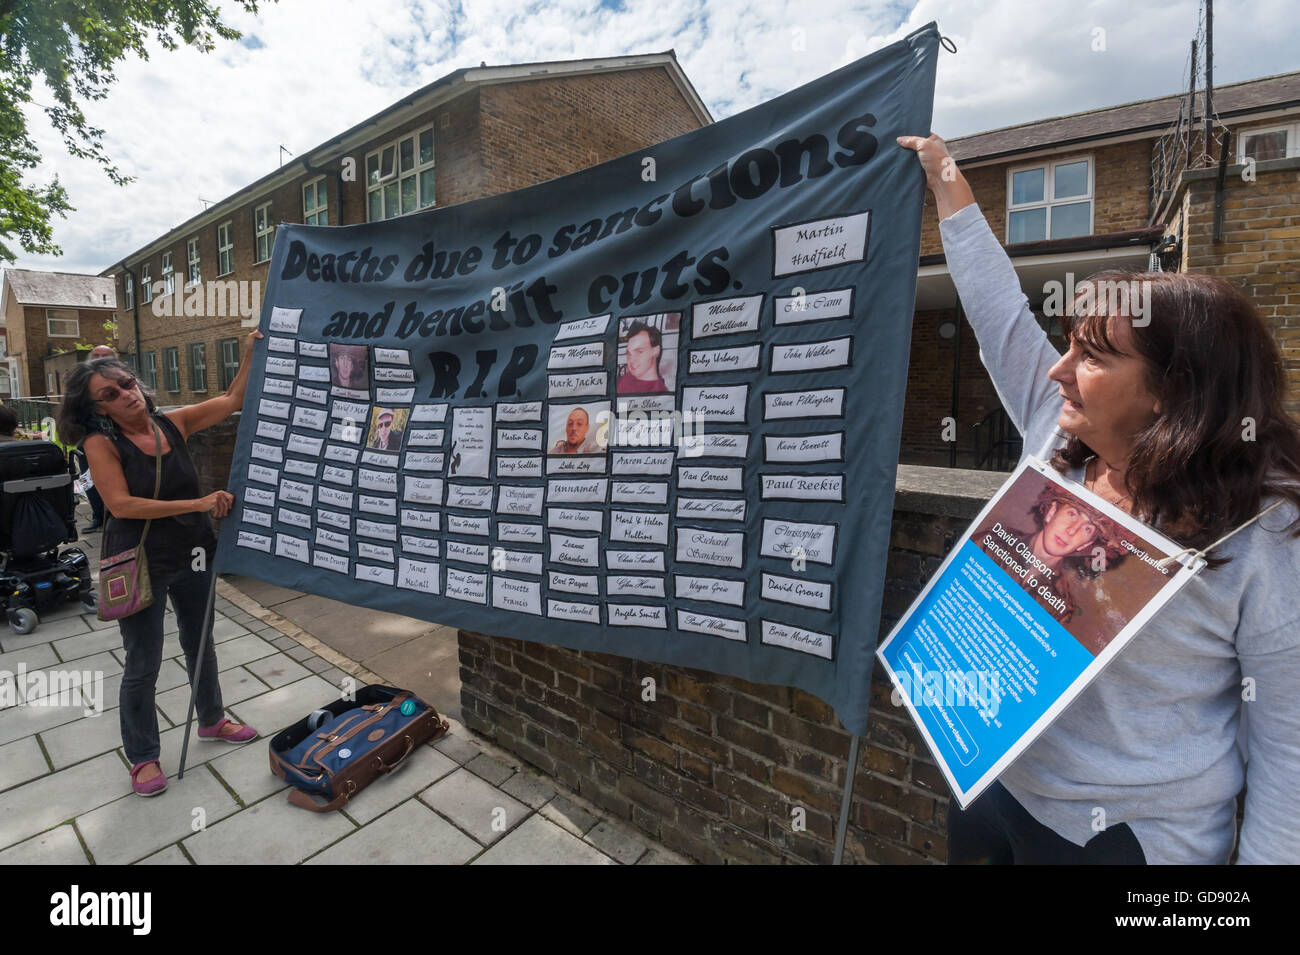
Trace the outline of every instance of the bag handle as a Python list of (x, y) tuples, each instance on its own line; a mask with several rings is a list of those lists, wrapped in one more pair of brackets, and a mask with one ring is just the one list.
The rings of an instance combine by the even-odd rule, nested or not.
[(381, 773), (390, 773), (396, 770), (409, 756), (413, 750), (414, 744), (413, 737), (408, 733), (405, 738), (406, 740), (406, 748), (402, 755), (390, 764), (384, 764), (380, 758), (376, 756), (377, 770)]
[(338, 809), (347, 802), (351, 793), (343, 793), (323, 805), (317, 803), (306, 793), (291, 786), (288, 793), (288, 802), (294, 806), (318, 813), (324, 813), (334, 811)]

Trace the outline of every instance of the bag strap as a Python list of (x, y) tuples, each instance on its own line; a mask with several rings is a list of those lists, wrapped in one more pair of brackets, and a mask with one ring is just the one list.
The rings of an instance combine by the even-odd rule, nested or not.
[[(161, 446), (162, 436), (156, 421), (151, 418), (151, 422), (155, 436), (155, 487), (152, 497), (156, 500), (160, 492), (162, 464)], [(138, 546), (143, 548), (153, 518), (146, 520)]]
[(347, 802), (351, 794), (350, 791), (339, 795), (323, 805), (317, 803), (306, 793), (291, 786), (287, 798), (289, 803), (297, 807), (318, 813), (330, 812), (338, 809)]

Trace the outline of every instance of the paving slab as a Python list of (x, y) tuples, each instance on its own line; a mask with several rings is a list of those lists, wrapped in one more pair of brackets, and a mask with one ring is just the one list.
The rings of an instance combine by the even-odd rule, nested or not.
[(220, 575), (243, 593), (267, 608), (271, 608), (276, 605), (303, 596), (300, 592), (294, 591), (253, 578), (230, 574)]
[[(188, 687), (188, 678), (183, 665), (174, 659), (164, 659), (160, 665), (159, 674), (155, 684), (155, 696), (180, 686)], [(116, 708), (120, 703), (120, 694), (122, 679), (122, 673), (106, 678), (104, 685), (105, 709)]]
[(640, 866), (651, 865), (691, 865), (691, 860), (658, 846), (649, 849), (636, 864)]
[(363, 825), (425, 789), (438, 780), (456, 770), (456, 764), (445, 756), (428, 747), (422, 746), (416, 748), (396, 772), (386, 777), (377, 779), (348, 802), (344, 809), (351, 818)]
[(486, 846), (497, 841), (531, 812), (526, 806), (468, 771), (462, 767), (421, 793), (419, 798)]
[(579, 837), (583, 836), (599, 821), (599, 817), (579, 806), (563, 795), (558, 795), (540, 810), (541, 815), (568, 831)]
[(296, 722), (315, 710), (339, 697), (339, 689), (316, 675), (311, 675), (306, 678), (228, 707), (238, 721), (254, 725), (266, 740), (283, 728)]
[(629, 828), (607, 820), (601, 820), (585, 834), (585, 840), (620, 863), (626, 865), (631, 865), (641, 858), (649, 848), (647, 841), (637, 835)]
[(119, 709), (115, 708), (95, 716), (81, 718), (41, 733), (40, 738), (56, 769), (61, 769), (95, 756), (113, 751), (122, 745)]
[(272, 637), (266, 633), (258, 634), (267, 639), (276, 647), (281, 650), (286, 651), (303, 646), (299, 642), (291, 637), (282, 634), (277, 637)]
[(217, 772), (246, 806), (287, 788), (287, 784), (270, 772), (267, 746), (265, 740), (259, 740), (247, 745), (230, 747), (231, 752), (218, 755), (207, 762), (209, 768)]
[(542, 816), (534, 814), (474, 861), (474, 865), (614, 865), (612, 859)]
[(434, 748), (443, 753), (458, 763), (467, 763), (482, 754), (482, 750), (463, 735), (457, 735), (455, 730), (453, 730), (433, 744)]
[(528, 770), (521, 770), (499, 786), (501, 789), (535, 810), (539, 810), (556, 795), (557, 790), (540, 776)]
[[(218, 645), (216, 649), (219, 670), (223, 671), (239, 665), (243, 665), (258, 659), (276, 654), (277, 650), (268, 642), (257, 636), (248, 633)], [(174, 656), (180, 656), (179, 648)]]
[(482, 847), (418, 800), (411, 799), (307, 861), (307, 865), (375, 865), (379, 864), (454, 865), (464, 864), (482, 851)]
[[(38, 733), (83, 717), (81, 708), (35, 706), (16, 706), (0, 711), (0, 745)], [(105, 698), (110, 699), (107, 688), (109, 681), (105, 681)]]
[(368, 666), (367, 660), (391, 648), (428, 633), (433, 625), (416, 619), (345, 604), (322, 597), (307, 595), (276, 607), (276, 611), (288, 620), (347, 657)]
[(114, 753), (108, 753), (72, 767), (56, 772), (0, 794), (0, 847), (7, 847), (113, 800), (130, 791), (129, 775), (123, 761)]
[(148, 857), (135, 864), (142, 865), (183, 865), (187, 866), (193, 864), (184, 855), (178, 846), (172, 845)]
[(50, 772), (50, 768), (35, 737), (28, 736), (0, 746), (0, 792), (7, 789)]
[(246, 668), (270, 687), (275, 688), (289, 684), (311, 675), (311, 671), (299, 663), (286, 653), (274, 653), (274, 654), (246, 664)]
[(35, 836), (0, 853), (0, 865), (89, 865), (90, 863), (71, 823), (67, 823)]
[(227, 864), (291, 865), (303, 860), (355, 830), (354, 825), (339, 813), (317, 814), (292, 806), (281, 795), (274, 795), (183, 840), (184, 849), (200, 865)]
[(117, 630), (92, 630), (83, 627), (83, 631), (52, 642), (60, 660), (66, 660), (80, 658), (97, 652), (116, 649), (122, 647), (122, 637)]
[[(249, 699), (267, 691), (268, 686), (242, 666), (237, 666), (220, 673), (219, 682), (223, 702), (226, 706)], [(156, 704), (167, 718), (175, 725), (184, 721), (188, 709), (190, 694), (190, 686), (186, 683), (156, 695), (155, 700)]]
[(42, 618), (36, 629), (29, 636), (39, 635), (47, 642), (55, 643), (57, 647), (64, 639), (93, 632), (87, 623), (78, 615), (58, 619)]
[(327, 660), (314, 654), (302, 661), (301, 661), (306, 668), (312, 672), (320, 674), (331, 668), (332, 664)]
[(296, 661), (301, 662), (316, 654), (308, 647), (301, 644), (296, 645), (298, 646), (285, 649), (285, 652)]
[(48, 643), (41, 643), (26, 647), (10, 650), (0, 654), (0, 669), (16, 675), (20, 663), (28, 670), (36, 669), (59, 665), (60, 659)]
[(241, 623), (225, 618), (221, 615), (214, 616), (213, 637), (215, 643), (221, 643), (252, 633), (249, 629)]
[(89, 670), (102, 673), (105, 678), (123, 673), (123, 665), (108, 651), (100, 651), (87, 656), (65, 662), (61, 665), (66, 669)]
[[(96, 864), (130, 864), (192, 834), (196, 817), (209, 826), (236, 812), (240, 808), (214, 775), (204, 767), (196, 767), (195, 772), (188, 772), (183, 780), (169, 776), (167, 790), (159, 796), (144, 799), (133, 793), (77, 817), (76, 822)], [(195, 811), (202, 809), (203, 816), (196, 816)]]
[(364, 648), (362, 657), (337, 644), (319, 629), (311, 631), (329, 646), (362, 663), (389, 683), (411, 690), (434, 706), (441, 713), (460, 719), (460, 687), (458, 642), (455, 629), (424, 623), (427, 632), (416, 634), (410, 639), (386, 649)]
[(513, 768), (486, 754), (481, 754), (464, 764), (467, 769), (495, 786), (499, 786), (511, 777), (516, 772)]

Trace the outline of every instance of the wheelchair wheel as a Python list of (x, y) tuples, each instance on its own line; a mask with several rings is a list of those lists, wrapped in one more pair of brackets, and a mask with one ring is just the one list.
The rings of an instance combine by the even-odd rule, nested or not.
[(18, 608), (9, 612), (9, 624), (14, 634), (23, 635), (31, 633), (39, 623), (39, 618), (36, 612), (29, 608)]

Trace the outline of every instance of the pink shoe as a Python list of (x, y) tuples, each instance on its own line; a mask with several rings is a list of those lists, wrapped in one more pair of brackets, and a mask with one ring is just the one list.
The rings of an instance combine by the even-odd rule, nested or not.
[[(133, 765), (130, 772), (133, 791), (138, 795), (144, 797), (150, 797), (158, 795), (167, 788), (167, 781), (158, 760), (150, 760)], [(142, 769), (150, 765), (158, 766), (160, 774), (142, 783), (136, 777)]]
[(202, 740), (227, 742), (235, 744), (247, 742), (257, 737), (259, 733), (253, 728), (245, 724), (239, 731), (231, 734), (222, 735), (222, 730), (225, 725), (234, 722), (228, 718), (223, 718), (219, 723), (211, 727), (199, 727), (197, 736)]

